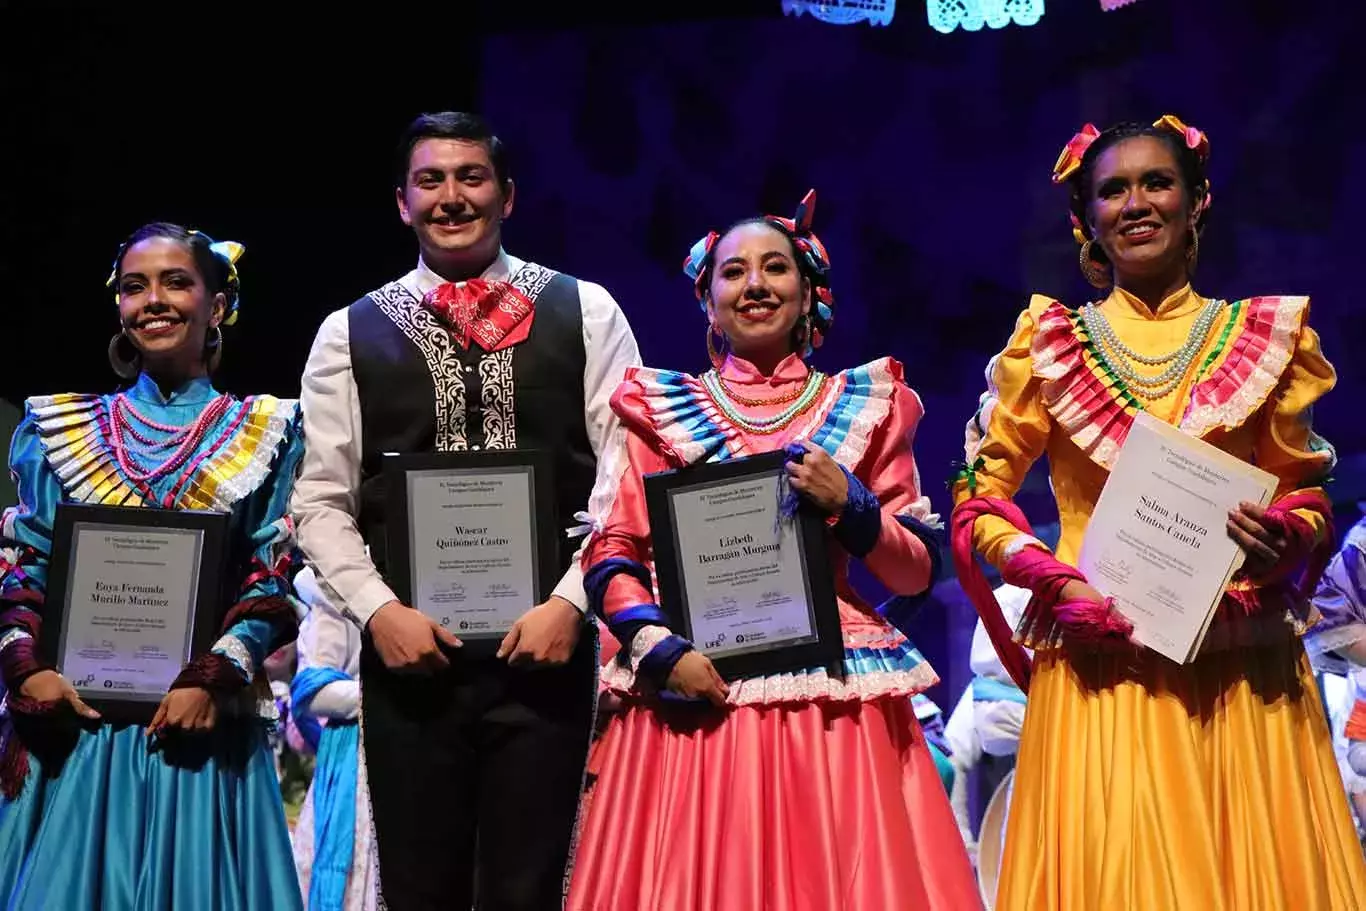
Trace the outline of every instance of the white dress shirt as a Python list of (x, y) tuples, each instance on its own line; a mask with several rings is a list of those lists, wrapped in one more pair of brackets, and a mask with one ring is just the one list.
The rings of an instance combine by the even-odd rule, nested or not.
[[(348, 307), (331, 313), (319, 328), (302, 377), (301, 403), (306, 450), (291, 502), (299, 544), (326, 597), (362, 628), (380, 607), (397, 598), (369, 558), (356, 522), (361, 465), (361, 411), (350, 359)], [(586, 510), (591, 522), (601, 522), (609, 508), (625, 463), (623, 430), (609, 403), (628, 366), (640, 365), (639, 349), (627, 320), (612, 296), (598, 284), (578, 281), (586, 362), (583, 380), (586, 435), (598, 460), (596, 480)], [(586, 612), (587, 602), (579, 560), (583, 544), (553, 592)], [(418, 300), (445, 281), (419, 260), (417, 268), (398, 280)], [(493, 281), (510, 279), (525, 263), (500, 251), (498, 258), (480, 277)]]
[(351, 679), (332, 681), (318, 690), (310, 704), (310, 711), (317, 717), (347, 721), (356, 719), (360, 711), (359, 662), (361, 647), (360, 631), (352, 624), (347, 622), (322, 592), (313, 570), (305, 566), (294, 578), (293, 585), (299, 597), (308, 607), (308, 612), (300, 622), (297, 645), (299, 671), (312, 667), (330, 667), (348, 674)]

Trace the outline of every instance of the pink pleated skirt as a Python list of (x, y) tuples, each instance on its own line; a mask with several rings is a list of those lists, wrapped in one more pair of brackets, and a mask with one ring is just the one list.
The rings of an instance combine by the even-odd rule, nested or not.
[(909, 698), (889, 695), (865, 701), (825, 701), (712, 709), (629, 701), (596, 746), (593, 764), (600, 774), (587, 796), (567, 907), (576, 911), (972, 911), (981, 907), (975, 876)]

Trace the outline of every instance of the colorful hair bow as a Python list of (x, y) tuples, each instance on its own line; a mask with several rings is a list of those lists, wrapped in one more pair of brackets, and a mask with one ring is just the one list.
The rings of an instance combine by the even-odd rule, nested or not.
[[(761, 219), (777, 227), (790, 237), (802, 262), (803, 272), (821, 279), (813, 286), (813, 302), (815, 312), (810, 320), (806, 354), (820, 345), (833, 320), (834, 299), (827, 283), (830, 262), (828, 252), (823, 243), (811, 229), (817, 197), (813, 188), (801, 200), (792, 218), (767, 214)], [(693, 280), (695, 293), (705, 313), (706, 286), (710, 272), (710, 255), (721, 236), (715, 231), (710, 231), (693, 245), (683, 263), (683, 271)]]
[[(201, 236), (209, 241), (209, 250), (227, 266), (227, 277), (224, 290), (228, 299), (227, 312), (223, 321), (223, 325), (234, 325), (238, 317), (240, 278), (235, 262), (246, 252), (245, 246), (235, 241), (213, 241), (211, 237), (198, 230), (190, 230), (188, 234)], [(105, 287), (115, 287), (118, 275), (118, 265), (122, 258), (124, 249), (121, 245)], [(120, 295), (115, 291), (115, 303), (118, 304)]]
[(1166, 114), (1153, 123), (1153, 127), (1173, 132), (1182, 138), (1188, 148), (1194, 152), (1202, 165), (1208, 161), (1210, 150), (1210, 145), (1206, 134), (1197, 128), (1188, 126), (1176, 116), (1171, 114)]
[(683, 270), (694, 282), (695, 292), (700, 302), (704, 299), (705, 290), (702, 286), (704, 279), (706, 262), (712, 249), (720, 236), (716, 231), (710, 231), (693, 245), (684, 261)]
[(1052, 180), (1053, 184), (1062, 184), (1080, 169), (1083, 157), (1087, 149), (1099, 136), (1100, 132), (1093, 124), (1087, 123), (1074, 135), (1061, 152), (1054, 166)]
[(203, 236), (209, 243), (209, 250), (227, 265), (227, 278), (225, 287), (228, 299), (227, 311), (222, 324), (230, 326), (237, 322), (240, 292), (240, 277), (235, 263), (245, 252), (245, 246), (235, 241), (214, 241), (208, 235), (196, 230), (191, 230), (189, 234)]

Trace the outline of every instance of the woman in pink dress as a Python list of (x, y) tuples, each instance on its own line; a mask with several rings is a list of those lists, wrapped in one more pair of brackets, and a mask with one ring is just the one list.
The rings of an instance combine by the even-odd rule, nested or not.
[[(586, 591), (623, 648), (605, 671), (606, 685), (623, 700), (600, 746), (600, 776), (587, 806), (569, 896), (574, 911), (827, 911), (907, 908), (963, 911), (981, 906), (969, 862), (910, 698), (938, 681), (936, 674), (914, 647), (853, 590), (848, 581), (849, 558), (859, 559), (894, 595), (926, 594), (936, 573), (935, 518), (920, 491), (911, 443), (923, 409), (891, 358), (827, 376), (808, 367), (804, 359), (827, 332), (833, 317), (826, 250), (810, 229), (815, 193), (809, 193), (793, 219), (770, 216), (748, 220), (698, 241), (685, 264), (710, 322), (707, 341), (715, 368), (700, 376), (646, 368), (631, 369), (612, 402), (628, 431), (620, 491), (585, 550)], [(670, 628), (653, 594), (650, 536), (642, 476), (705, 461), (718, 461), (786, 449), (791, 488), (827, 513), (845, 651), (843, 677), (819, 669), (723, 682), (709, 660)]]

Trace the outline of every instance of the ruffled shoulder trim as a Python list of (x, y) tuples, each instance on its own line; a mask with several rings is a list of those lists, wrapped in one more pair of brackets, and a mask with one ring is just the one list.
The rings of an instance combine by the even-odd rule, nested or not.
[[(1216, 430), (1239, 427), (1269, 399), (1290, 364), (1307, 313), (1308, 297), (1257, 297), (1232, 303), (1214, 347), (1198, 368), (1206, 376), (1193, 386), (1179, 426), (1184, 432), (1201, 438)], [(1077, 313), (1054, 300), (1039, 313), (1031, 350), (1034, 375), (1042, 380), (1041, 392), (1044, 404), (1062, 430), (1093, 461), (1108, 470), (1112, 466), (1135, 415), (1143, 406), (1100, 358)]]
[(232, 418), (237, 428), (201, 467), (177, 499), (177, 509), (213, 509), (225, 511), (257, 489), (267, 478), (278, 451), (290, 442), (297, 433), (298, 401), (262, 395), (249, 397), (236, 404), (237, 415)]
[[(149, 492), (137, 488), (124, 477), (110, 443), (108, 403), (102, 396), (71, 394), (35, 397), (27, 401), (45, 457), (68, 499), (76, 502), (120, 506), (144, 506)], [(299, 403), (264, 395), (233, 402), (210, 433), (211, 453), (177, 489), (174, 506), (179, 509), (211, 509), (227, 511), (264, 481), (281, 443), (296, 430)]]
[[(699, 378), (687, 373), (644, 367), (630, 368), (612, 400), (612, 407), (628, 428), (648, 440), (674, 464), (690, 465), (704, 458), (720, 461), (754, 454), (741, 431), (728, 421), (707, 392)], [(871, 442), (890, 414), (898, 385), (904, 389), (902, 365), (890, 358), (882, 358), (859, 367), (840, 372), (829, 378), (814, 407), (797, 423), (794, 439), (808, 439), (826, 449), (839, 463), (854, 469), (868, 452)]]
[(1112, 466), (1140, 404), (1097, 355), (1078, 314), (1054, 300), (1039, 313), (1031, 349), (1034, 375), (1042, 379), (1041, 394), (1045, 406), (1061, 428), (1091, 460), (1108, 469)]
[(726, 422), (696, 376), (687, 373), (644, 367), (630, 367), (611, 400), (612, 408), (630, 430), (648, 441), (676, 466), (691, 465), (705, 458), (715, 461), (746, 455), (743, 439), (737, 430)]
[(819, 422), (807, 438), (828, 451), (837, 462), (855, 471), (869, 452), (873, 441), (892, 412), (898, 386), (904, 389), (923, 413), (918, 397), (904, 384), (904, 369), (896, 359), (885, 357), (837, 374), (830, 395), (822, 402)]
[(105, 401), (101, 396), (77, 394), (59, 394), (30, 398), (27, 402), (28, 412), (32, 417), (45, 458), (68, 498), (77, 502), (117, 506), (144, 506), (143, 496), (123, 477), (108, 441), (108, 413)]
[(1230, 429), (1241, 425), (1269, 399), (1291, 363), (1308, 313), (1309, 298), (1305, 296), (1260, 296), (1238, 301), (1231, 305), (1232, 312), (1209, 364), (1214, 364), (1212, 372), (1194, 387), (1180, 425), (1185, 432), (1202, 437), (1217, 429)]

